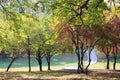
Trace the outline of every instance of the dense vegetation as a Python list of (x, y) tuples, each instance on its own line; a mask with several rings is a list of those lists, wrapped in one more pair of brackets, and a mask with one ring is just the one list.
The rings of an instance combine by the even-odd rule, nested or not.
[[(30, 56), (34, 56), (38, 62), (40, 70), (41, 72), (42, 70), (42, 58), (45, 57), (47, 61), (48, 65), (48, 70), (50, 70), (50, 60), (52, 56), (57, 55), (61, 53), (71, 53), (75, 52), (77, 56), (78, 62), (78, 73), (83, 72), (88, 73), (88, 67), (90, 66), (91, 60), (90, 58), (91, 52), (94, 48), (96, 48), (105, 54), (107, 61), (107, 63), (106, 68), (109, 69), (109, 63), (110, 55), (113, 55), (114, 61), (113, 68), (115, 71), (115, 67), (117, 58), (117, 54), (119, 53), (120, 45), (120, 25), (119, 10), (120, 10), (118, 2), (114, 0), (108, 0), (110, 1), (106, 2), (103, 0), (50, 0), (1, 0), (0, 3), (0, 49), (1, 53), (6, 53), (11, 55), (12, 59), (11, 63), (8, 66), (7, 71), (8, 71), (14, 61), (19, 57), (28, 55), (29, 72), (31, 71)], [(87, 66), (84, 63), (84, 55), (88, 50), (89, 58), (89, 62)]]

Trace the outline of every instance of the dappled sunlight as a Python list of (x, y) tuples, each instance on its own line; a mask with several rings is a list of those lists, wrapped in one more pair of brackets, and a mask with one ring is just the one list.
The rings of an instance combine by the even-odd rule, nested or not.
[(116, 80), (120, 79), (120, 0), (0, 0), (0, 80), (36, 80), (40, 79), (45, 80), (103, 80)]
[(37, 71), (33, 72), (35, 71), (31, 72), (18, 72), (20, 71), (16, 72), (4, 72), (0, 73), (0, 79), (4, 79), (9, 80), (7, 79), (17, 80), (15, 79), (21, 80), (25, 79), (30, 80), (28, 79), (32, 80), (35, 79), (33, 80), (44, 79), (48, 79), (53, 80), (60, 79), (67, 80), (65, 79), (70, 80), (68, 79), (72, 80), (70, 79), (75, 80), (73, 79), (78, 80), (82, 79), (89, 80), (96, 80), (100, 79), (101, 80), (105, 79), (110, 80), (114, 80), (115, 78), (115, 80), (119, 79), (120, 75), (120, 71), (116, 71), (100, 69), (92, 69), (94, 70), (90, 70), (89, 73), (90, 73), (89, 75), (83, 74), (78, 74), (77, 75), (76, 70), (59, 70), (45, 71), (41, 72)]

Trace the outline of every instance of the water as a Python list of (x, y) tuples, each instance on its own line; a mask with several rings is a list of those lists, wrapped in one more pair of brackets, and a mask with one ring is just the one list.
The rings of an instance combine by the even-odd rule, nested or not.
[[(77, 64), (77, 58), (75, 54), (71, 54), (69, 55), (63, 55), (53, 56), (51, 59), (51, 66), (65, 66), (69, 65), (70, 66), (71, 65), (72, 66)], [(11, 67), (13, 68), (28, 67), (28, 58), (26, 57), (22, 57), (24, 58), (19, 58), (14, 61)], [(7, 67), (12, 59), (1, 59), (0, 62), (0, 68), (7, 68)], [(34, 67), (38, 66), (38, 63), (36, 59), (34, 58), (36, 57), (31, 57), (31, 66)], [(47, 66), (47, 62), (45, 58), (42, 59), (43, 63), (42, 65), (45, 66)]]

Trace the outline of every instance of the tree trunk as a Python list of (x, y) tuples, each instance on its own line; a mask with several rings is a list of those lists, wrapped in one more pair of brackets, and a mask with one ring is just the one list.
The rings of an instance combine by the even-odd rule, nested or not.
[(80, 59), (80, 53), (78, 49), (78, 53), (76, 50), (76, 54), (78, 59), (78, 66), (77, 73), (80, 73), (80, 69), (82, 73), (83, 71), (84, 73), (82, 66), (81, 68)]
[(116, 43), (114, 47), (113, 45), (113, 54), (114, 58), (113, 69), (114, 71), (116, 69), (116, 65), (117, 55), (118, 52), (117, 51), (118, 47), (117, 49), (117, 45)]
[(78, 60), (78, 66), (77, 73), (80, 73), (80, 62)]
[(52, 70), (50, 68), (50, 61), (51, 57), (50, 53), (47, 53), (46, 55), (46, 59), (48, 66), (48, 70)]
[(109, 48), (108, 46), (105, 50), (105, 48), (101, 50), (104, 52), (104, 53), (106, 57), (106, 63), (107, 61), (106, 65), (106, 69), (109, 69), (109, 54), (111, 50), (111, 45)]
[(42, 71), (42, 60), (40, 63), (40, 71)]
[(52, 70), (50, 68), (50, 61), (48, 61), (48, 70)]
[(29, 68), (29, 72), (31, 72), (31, 68), (30, 59), (30, 50), (28, 50), (28, 62)]
[(39, 66), (39, 71), (42, 71), (42, 58), (40, 50), (40, 49), (39, 47), (37, 52), (36, 59), (37, 59)]
[(81, 49), (81, 52), (77, 52), (80, 54), (80, 58), (81, 62), (80, 60), (81, 64), (80, 62), (82, 70), (83, 68), (83, 44), (80, 49)]
[(80, 59), (79, 50), (78, 53), (76, 48), (76, 53), (78, 60), (78, 64), (77, 73), (80, 73)]
[(107, 61), (106, 69), (109, 69), (109, 55), (106, 55)]
[(47, 64), (48, 62), (48, 70), (50, 70), (50, 57), (52, 56), (48, 55)]
[(30, 39), (28, 35), (28, 62), (29, 68), (29, 72), (31, 72), (31, 68), (30, 59)]
[(91, 60), (90, 58), (89, 61), (89, 62), (86, 68), (86, 74), (88, 74), (88, 67), (90, 66)]
[(114, 71), (116, 68), (116, 58), (117, 60), (116, 56), (114, 56), (114, 60), (113, 67)]
[(81, 53), (81, 66), (83, 70), (84, 68), (83, 61), (84, 53)]
[(38, 59), (39, 66), (39, 70), (42, 71), (42, 60), (40, 59)]
[(15, 60), (16, 59), (18, 58), (14, 57), (8, 66), (6, 71), (8, 72), (10, 68)]
[(89, 62), (86, 68), (86, 74), (88, 74), (88, 67), (90, 66), (91, 60), (90, 56), (93, 49), (94, 48), (90, 49), (89, 50)]
[[(39, 71), (42, 71), (42, 59), (40, 58), (36, 58), (37, 61), (39, 65)], [(38, 56), (37, 55), (37, 57), (38, 57)]]

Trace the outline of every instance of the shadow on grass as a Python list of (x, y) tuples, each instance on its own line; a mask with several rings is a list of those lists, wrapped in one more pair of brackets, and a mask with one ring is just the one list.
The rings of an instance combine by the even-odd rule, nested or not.
[(103, 69), (99, 69), (97, 70), (93, 70), (92, 72), (92, 70), (89, 72), (89, 76), (96, 77), (101, 77), (105, 79), (113, 79), (117, 80), (115, 79), (119, 80), (120, 78), (120, 70), (109, 70)]
[(68, 75), (77, 74), (77, 71), (75, 70), (52, 70), (50, 71), (35, 72), (30, 72), (36, 75), (45, 76), (55, 76), (56, 77)]
[(96, 70), (92, 69), (94, 70), (89, 70), (89, 74), (88, 75), (82, 74), (77, 74), (77, 71), (75, 70), (60, 70), (46, 71), (40, 72), (36, 71), (32, 72), (6, 72), (0, 73), (0, 79), (5, 80), (10, 80), (8, 79), (13, 80), (119, 80), (120, 78), (120, 70), (112, 71), (114, 70), (110, 70), (98, 69)]
[[(39, 71), (35, 72), (36, 71), (32, 72), (6, 72), (0, 73), (0, 79), (5, 80), (90, 80), (86, 78), (74, 77), (74, 76), (71, 78), (68, 77), (69, 76), (73, 74), (76, 75), (80, 75), (76, 73), (78, 72), (75, 70), (55, 70), (57, 71), (53, 70), (55, 71), (47, 71), (37, 72)], [(68, 78), (64, 77), (62, 76), (67, 76)], [(63, 77), (62, 79), (60, 78)]]

